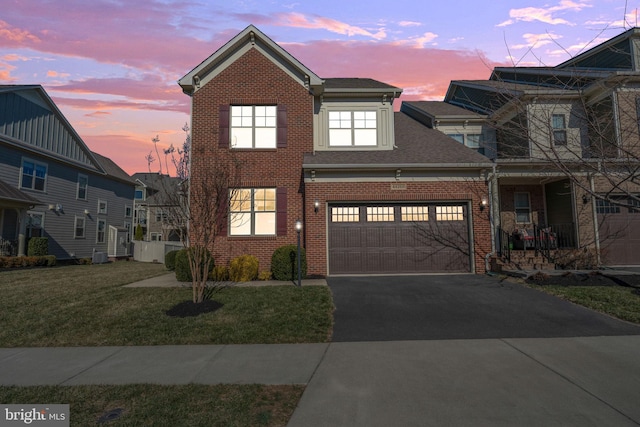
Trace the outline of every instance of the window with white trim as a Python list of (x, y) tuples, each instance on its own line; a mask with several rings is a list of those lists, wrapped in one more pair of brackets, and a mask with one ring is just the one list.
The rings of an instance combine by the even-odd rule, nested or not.
[(566, 119), (564, 114), (553, 114), (551, 120), (552, 129), (553, 135), (553, 143), (556, 145), (567, 145)]
[(102, 219), (98, 219), (97, 222), (96, 239), (96, 243), (104, 243), (105, 241), (106, 229), (106, 220)]
[(132, 214), (133, 211), (131, 206), (129, 205), (125, 205), (125, 218), (131, 218)]
[(107, 201), (101, 200), (98, 201), (98, 206), (97, 210), (98, 214), (107, 214)]
[(251, 106), (231, 106), (230, 111), (230, 126), (231, 148), (276, 148), (277, 138), (277, 107), (274, 105), (255, 105)]
[(531, 209), (529, 193), (527, 192), (515, 192), (514, 195), (514, 205), (515, 209), (516, 223), (531, 223)]
[(482, 134), (467, 134), (466, 137), (466, 144), (468, 147), (476, 149), (481, 147), (480, 146), (482, 141)]
[(75, 217), (74, 228), (74, 238), (85, 238), (85, 218), (83, 217), (77, 216)]
[(276, 235), (276, 188), (245, 188), (232, 190), (230, 196), (229, 234), (233, 236), (245, 236)]
[(26, 238), (37, 237), (42, 237), (42, 233), (44, 221), (44, 213), (40, 212), (28, 212), (26, 223)]
[(329, 146), (377, 146), (377, 111), (329, 111)]
[(453, 139), (462, 144), (464, 144), (464, 134), (445, 134), (448, 136)]
[(38, 162), (28, 159), (23, 159), (22, 163), (21, 182), (21, 188), (30, 189), (40, 191), (45, 191), (46, 178), (47, 172), (47, 165), (43, 163)]

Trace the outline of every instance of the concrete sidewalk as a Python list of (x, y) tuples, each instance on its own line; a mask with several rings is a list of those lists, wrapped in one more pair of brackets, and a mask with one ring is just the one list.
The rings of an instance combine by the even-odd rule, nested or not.
[[(180, 282), (176, 280), (175, 273), (172, 272), (126, 285), (122, 287), (191, 287), (191, 282)], [(291, 281), (284, 281), (271, 280), (267, 281), (233, 282), (229, 281), (216, 283), (216, 285), (234, 287), (261, 286), (290, 286), (297, 285), (297, 282)], [(327, 284), (326, 279), (305, 279), (301, 281), (301, 286), (326, 286)]]
[(158, 384), (219, 383), (306, 384), (307, 388), (290, 422), (290, 426), (488, 425), (523, 426), (561, 425), (565, 426), (640, 425), (640, 336), (582, 337), (580, 338), (452, 340), (266, 345), (237, 345), (73, 348), (0, 348), (0, 385), (53, 385), (154, 383)]

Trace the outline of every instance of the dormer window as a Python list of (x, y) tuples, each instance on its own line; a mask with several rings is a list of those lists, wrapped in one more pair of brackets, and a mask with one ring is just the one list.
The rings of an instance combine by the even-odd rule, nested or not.
[(329, 111), (329, 145), (337, 147), (340, 146), (377, 146), (377, 116), (376, 111)]

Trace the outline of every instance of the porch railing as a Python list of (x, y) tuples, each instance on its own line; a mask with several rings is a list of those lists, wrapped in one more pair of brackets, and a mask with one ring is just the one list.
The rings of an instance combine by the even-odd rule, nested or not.
[(511, 259), (511, 251), (513, 247), (513, 238), (510, 233), (506, 232), (504, 229), (500, 228), (498, 230), (499, 247), (499, 251), (501, 256), (508, 261), (512, 260)]
[(18, 244), (18, 240), (12, 240), (4, 239), (0, 238), (0, 256), (17, 256)]

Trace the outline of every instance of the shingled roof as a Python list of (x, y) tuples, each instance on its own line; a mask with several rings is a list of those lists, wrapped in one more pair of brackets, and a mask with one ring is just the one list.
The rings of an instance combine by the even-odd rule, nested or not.
[(355, 151), (348, 150), (332, 151), (319, 151), (314, 154), (305, 154), (303, 167), (307, 168), (320, 167), (369, 167), (373, 168), (394, 167), (417, 167), (478, 168), (491, 167), (492, 163), (488, 158), (461, 144), (437, 130), (426, 127), (414, 119), (403, 113), (394, 113), (395, 125), (395, 144), (397, 148), (389, 150)]
[(37, 199), (22, 191), (12, 186), (1, 180), (0, 181), (0, 200), (11, 202), (20, 205), (40, 205), (45, 204)]

